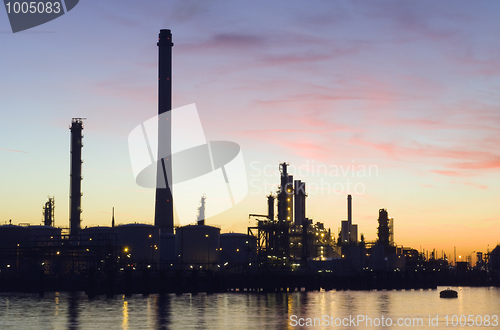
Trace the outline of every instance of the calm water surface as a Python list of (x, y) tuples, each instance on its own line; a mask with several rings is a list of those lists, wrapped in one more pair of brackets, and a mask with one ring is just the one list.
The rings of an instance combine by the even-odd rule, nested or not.
[[(329, 292), (299, 292), (278, 294), (230, 293), (207, 295), (152, 295), (148, 296), (136, 295), (131, 297), (117, 296), (111, 298), (101, 297), (89, 300), (83, 293), (49, 293), (41, 299), (35, 294), (0, 294), (0, 329), (178, 329), (294, 329), (301, 328), (324, 329), (380, 329), (413, 328), (427, 329), (478, 328), (477, 326), (460, 326), (460, 315), (473, 315), (474, 322), (483, 320), (483, 328), (500, 329), (500, 325), (494, 326), (493, 318), (489, 327), (484, 327), (484, 316), (500, 315), (500, 288), (478, 288), (460, 287), (458, 299), (441, 299), (438, 292), (444, 288), (435, 290), (397, 291), (381, 291), (359, 292), (355, 291)], [(366, 325), (366, 321), (360, 322), (358, 326), (335, 326), (334, 322), (359, 317), (372, 318), (372, 326)], [(396, 323), (399, 318), (408, 323), (415, 318), (421, 318), (424, 324), (398, 327)], [(299, 317), (303, 323), (317, 318), (315, 326), (309, 327), (291, 326), (299, 322)], [(438, 315), (437, 326), (429, 326), (429, 316), (434, 320)], [(387, 318), (392, 318), (392, 326), (387, 325)], [(376, 322), (381, 322), (382, 315), (385, 320), (383, 325)], [(331, 323), (325, 325), (325, 318)], [(445, 318), (448, 314), (448, 326)]]

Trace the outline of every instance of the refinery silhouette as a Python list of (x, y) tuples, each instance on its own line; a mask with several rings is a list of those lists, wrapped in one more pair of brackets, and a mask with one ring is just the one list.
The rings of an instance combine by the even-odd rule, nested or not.
[(172, 183), (171, 119), (169, 114), (172, 109), (172, 35), (170, 30), (161, 30), (159, 36), (159, 95), (158, 112), (159, 116), (157, 178), (154, 225), (133, 223), (115, 226), (114, 209), (110, 226), (82, 227), (82, 157), (84, 118), (72, 118), (71, 125), (70, 204), (69, 228), (56, 227), (54, 221), (55, 197), (49, 197), (43, 208), (44, 225), (18, 224), (0, 225), (0, 291), (38, 292), (41, 296), (48, 291), (85, 291), (88, 296), (138, 293), (259, 292), (326, 290), (416, 289), (421, 288), (432, 289), (440, 285), (500, 285), (500, 246), (485, 253), (477, 252), (477, 263), (472, 265), (471, 260), (458, 261), (441, 251), (423, 251), (397, 244), (394, 239), (394, 219), (389, 217), (388, 210), (381, 208), (378, 213), (377, 240), (367, 241), (352, 218), (353, 198), (347, 194), (346, 220), (340, 221), (340, 231), (334, 232), (323, 224), (306, 217), (306, 182), (295, 180), (288, 172), (289, 163), (281, 163), (278, 190), (267, 196), (267, 214), (249, 214), (253, 224), (243, 233), (221, 233), (220, 228), (205, 224), (206, 206), (211, 202), (204, 196), (199, 196), (198, 220), (196, 225), (174, 226), (174, 209), (175, 193)]

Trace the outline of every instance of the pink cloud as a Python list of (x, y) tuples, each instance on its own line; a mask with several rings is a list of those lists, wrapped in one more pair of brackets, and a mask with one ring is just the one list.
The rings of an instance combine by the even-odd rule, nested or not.
[(470, 176), (470, 174), (465, 173), (461, 171), (451, 170), (431, 170), (430, 172), (442, 175), (456, 177)]
[(27, 152), (18, 150), (10, 149), (0, 148), (0, 150), (8, 151), (12, 152), (23, 153), (29, 153)]
[(489, 158), (489, 159), (476, 161), (455, 163), (452, 166), (459, 169), (470, 170), (481, 170), (500, 169), (500, 156), (493, 156)]
[(256, 103), (263, 105), (274, 105), (282, 103), (294, 103), (312, 101), (328, 101), (351, 100), (361, 100), (366, 99), (365, 97), (357, 96), (353, 94), (351, 95), (347, 94), (347, 95), (324, 94), (314, 93), (309, 93), (307, 94), (300, 94), (292, 96), (288, 98), (283, 99), (267, 100), (257, 100)]
[[(369, 148), (383, 153), (390, 156), (395, 159), (413, 164), (416, 163), (424, 163), (435, 164), (434, 159), (454, 159), (459, 161), (442, 165), (445, 169), (439, 169), (431, 170), (430, 172), (442, 175), (455, 177), (472, 176), (485, 170), (496, 170), (500, 169), (500, 156), (488, 151), (481, 150), (481, 148), (471, 149), (466, 149), (458, 145), (454, 146), (446, 147), (434, 145), (422, 144), (417, 142), (413, 142), (409, 145), (404, 145), (405, 141), (377, 142), (372, 142), (356, 137), (351, 140), (351, 143)], [(475, 174), (472, 170), (480, 171)]]

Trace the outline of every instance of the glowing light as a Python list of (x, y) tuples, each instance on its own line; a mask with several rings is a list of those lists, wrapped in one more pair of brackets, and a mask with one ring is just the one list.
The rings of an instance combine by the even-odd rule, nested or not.
[(124, 252), (128, 252), (129, 251), (128, 247), (125, 247), (124, 250)]

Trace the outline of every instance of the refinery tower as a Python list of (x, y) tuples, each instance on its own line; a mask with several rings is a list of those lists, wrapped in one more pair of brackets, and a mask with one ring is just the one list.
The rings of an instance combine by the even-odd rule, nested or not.
[[(160, 30), (158, 45), (159, 55), (158, 105), (158, 112), (159, 124), (158, 135), (158, 153), (157, 174), (157, 182), (155, 208), (155, 226), (159, 228), (162, 233), (166, 233), (173, 234), (174, 223), (173, 218), (172, 178), (171, 145), (171, 122), (172, 96), (172, 35), (169, 29)], [(170, 155), (168, 156), (160, 159), (160, 155)]]

